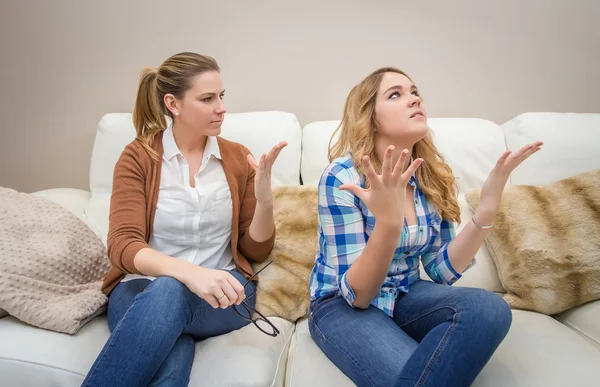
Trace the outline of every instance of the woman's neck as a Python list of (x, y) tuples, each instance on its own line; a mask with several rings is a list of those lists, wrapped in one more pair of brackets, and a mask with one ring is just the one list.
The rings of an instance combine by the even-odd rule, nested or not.
[(197, 134), (190, 128), (184, 127), (183, 123), (173, 123), (173, 133), (177, 146), (182, 153), (192, 153), (203, 152), (205, 148), (207, 141), (208, 136), (201, 134)]
[[(395, 166), (403, 150), (407, 148), (409, 157), (408, 160), (410, 160), (410, 155), (412, 155), (412, 151), (415, 143), (408, 142), (404, 143), (397, 140), (393, 141), (390, 139), (379, 137), (375, 138), (375, 147), (376, 153), (380, 161), (383, 163), (385, 151), (391, 144), (395, 148), (392, 154), (392, 167)], [(403, 172), (407, 169), (410, 164), (407, 160), (403, 168)]]

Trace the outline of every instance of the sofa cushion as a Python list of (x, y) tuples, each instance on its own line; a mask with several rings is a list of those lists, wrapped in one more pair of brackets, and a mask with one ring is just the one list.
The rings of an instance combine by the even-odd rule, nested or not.
[(564, 312), (558, 315), (554, 316), (557, 320), (574, 330), (592, 343), (600, 350), (600, 301), (594, 301)]
[(598, 144), (600, 144), (600, 114), (554, 113), (524, 113), (503, 124), (502, 128), (505, 134), (507, 147), (515, 151), (526, 144), (539, 140), (544, 141), (544, 148), (533, 157), (514, 171), (511, 176), (511, 182), (515, 185), (523, 184), (541, 186), (587, 171), (600, 168), (600, 157), (598, 157)]
[(208, 339), (196, 345), (196, 351), (189, 386), (248, 386), (252, 387), (275, 386), (283, 386), (290, 342), (295, 326), (288, 321), (277, 317), (273, 317), (269, 320), (279, 329), (280, 334), (274, 338), (259, 331), (255, 326), (251, 324), (241, 329), (222, 336)]
[[(600, 352), (594, 346), (571, 330), (550, 317), (532, 312), (522, 311), (513, 311), (513, 323), (507, 336), (474, 383), (473, 387), (527, 387), (534, 386), (557, 387), (568, 386), (573, 387), (598, 385), (597, 366), (600, 362)], [(328, 359), (314, 342), (309, 334), (307, 319), (299, 321), (291, 342), (286, 375), (286, 386), (337, 387), (355, 386), (353, 382), (348, 378)]]
[(13, 317), (8, 317), (0, 320), (0, 373), (5, 387), (35, 386), (80, 386), (86, 374), (109, 335), (108, 325), (104, 316), (92, 320), (74, 335), (62, 334), (33, 327), (25, 324)]
[[(3, 387), (80, 386), (88, 371), (110, 334), (107, 325), (105, 315), (94, 319), (74, 335), (61, 334), (32, 327), (23, 323), (12, 317), (0, 319), (0, 373)], [(271, 320), (282, 333), (275, 338), (263, 334), (251, 324), (237, 331), (197, 343), (191, 379), (189, 386), (283, 386), (284, 372), (289, 342), (294, 328), (293, 324), (278, 317)]]
[(577, 387), (585, 387), (597, 385), (599, 380), (597, 366), (600, 362), (600, 352), (594, 346), (571, 330), (550, 317), (533, 312), (513, 310), (513, 322), (508, 335), (474, 383), (472, 387), (526, 387), (533, 386), (556, 387), (562, 386)]
[[(464, 194), (473, 188), (480, 188), (499, 157), (505, 150), (505, 141), (501, 128), (493, 122), (481, 119), (471, 118), (430, 118), (428, 123), (434, 134), (434, 142), (452, 169), (457, 179), (459, 190), (459, 203), (461, 207), (462, 221), (457, 230), (461, 230), (473, 214), (464, 200)], [(313, 122), (303, 127), (303, 142), (301, 176), (304, 184), (313, 185), (318, 184), (322, 172), (329, 163), (327, 156), (329, 141), (340, 121), (331, 121)], [(456, 285), (460, 286), (477, 287), (499, 292), (503, 290), (490, 256), (484, 246), (476, 255), (477, 264), (467, 271)], [(422, 278), (428, 278), (422, 269)]]
[(296, 329), (291, 340), (286, 371), (286, 378), (285, 385), (289, 387), (301, 387), (305, 386), (316, 387), (327, 387), (332, 386), (339, 387), (354, 386), (354, 384), (346, 375), (333, 364), (315, 343), (312, 338), (309, 331), (307, 318), (302, 318), (296, 324)]
[[(272, 181), (274, 185), (299, 184), (300, 166), (301, 128), (294, 114), (282, 112), (254, 112), (250, 113), (226, 114), (222, 127), (222, 137), (232, 141), (238, 142), (249, 148), (257, 159), (280, 141), (288, 141), (288, 146), (282, 150), (272, 169)], [(90, 171), (90, 183), (91, 197), (86, 210), (86, 215), (91, 226), (102, 238), (106, 243), (110, 197), (112, 190), (112, 179), (114, 167), (122, 151), (135, 137), (135, 130), (130, 113), (112, 113), (103, 116), (99, 123), (91, 158)]]
[[(486, 236), (485, 243), (496, 264), (499, 276), (507, 293), (503, 296), (512, 308), (532, 310), (547, 314), (556, 314), (590, 301), (600, 299), (600, 264), (597, 248), (600, 244), (600, 169), (588, 172), (541, 187), (527, 186), (513, 186), (505, 190), (500, 209), (494, 220), (495, 225)], [(474, 190), (467, 194), (468, 203), (475, 208), (479, 205), (480, 190)]]

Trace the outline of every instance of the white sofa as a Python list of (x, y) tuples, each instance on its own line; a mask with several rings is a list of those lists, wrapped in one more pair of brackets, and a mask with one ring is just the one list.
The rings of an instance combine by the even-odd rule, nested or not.
[[(600, 142), (600, 114), (527, 113), (519, 116), (501, 126), (486, 120), (474, 118), (434, 118), (429, 120), (437, 145), (457, 175), (461, 193), (480, 187), (498, 157), (508, 147), (515, 149), (528, 142), (539, 139), (545, 142), (545, 148), (521, 166), (511, 177), (512, 184), (543, 185), (588, 170), (600, 168), (600, 159), (597, 155)], [(513, 324), (508, 335), (473, 385), (482, 387), (579, 386), (600, 386), (600, 300), (553, 317), (525, 311), (513, 311)], [(190, 386), (275, 386), (306, 387), (353, 386), (352, 382), (327, 359), (310, 337), (305, 318), (295, 324), (279, 318), (272, 318), (282, 333), (276, 339), (260, 333), (253, 325), (197, 344)], [(0, 385), (6, 387), (43, 386), (79, 386), (109, 334), (105, 316), (96, 317), (73, 336), (43, 330), (26, 325), (11, 316), (0, 319)], [(223, 127), (223, 137), (244, 143), (257, 156), (279, 141), (286, 140), (289, 144), (274, 166), (273, 181), (274, 185), (316, 184), (327, 161), (327, 143), (339, 121), (314, 122), (302, 128), (293, 114), (280, 112), (227, 114)], [(53, 189), (35, 193), (66, 207), (82, 219), (105, 241), (108, 228), (108, 212), (114, 164), (125, 145), (134, 138), (131, 114), (107, 114), (100, 121), (91, 159), (90, 176), (90, 191), (71, 189)], [(504, 291), (488, 252), (483, 246), (477, 254), (478, 263), (454, 286), (480, 287), (497, 292)], [(471, 213), (461, 198), (463, 219), (470, 219)]]

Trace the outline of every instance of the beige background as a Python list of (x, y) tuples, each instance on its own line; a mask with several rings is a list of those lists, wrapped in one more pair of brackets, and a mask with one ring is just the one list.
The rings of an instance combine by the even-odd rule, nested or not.
[(486, 118), (500, 123), (526, 111), (600, 112), (600, 2), (555, 0), (501, 1), (459, 0), (412, 1), (390, 0), (217, 1), (113, 0), (96, 1), (60, 0), (0, 0), (0, 88), (0, 186), (29, 191), (58, 187), (88, 188), (88, 164), (97, 122), (104, 113), (132, 111), (139, 72), (145, 66), (158, 66), (167, 56), (180, 51), (195, 51), (215, 56), (223, 69), (229, 112), (280, 110), (296, 113), (302, 125), (313, 121), (340, 118), (344, 100), (351, 86), (377, 67), (388, 65), (401, 67), (415, 79), (425, 97), (430, 117), (464, 116)]

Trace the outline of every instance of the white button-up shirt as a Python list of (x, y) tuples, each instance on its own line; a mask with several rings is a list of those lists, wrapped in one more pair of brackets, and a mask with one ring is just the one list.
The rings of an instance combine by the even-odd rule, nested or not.
[[(162, 141), (164, 150), (162, 162), (159, 194), (152, 232), (149, 242), (150, 247), (166, 255), (185, 260), (206, 268), (229, 270), (235, 268), (230, 247), (232, 229), (232, 201), (230, 189), (222, 166), (219, 147), (216, 137), (208, 137), (203, 156), (201, 167), (194, 177), (195, 189), (190, 186), (189, 165), (176, 145), (171, 125), (164, 132)], [(140, 278), (154, 279), (154, 277), (129, 274), (122, 281)]]

